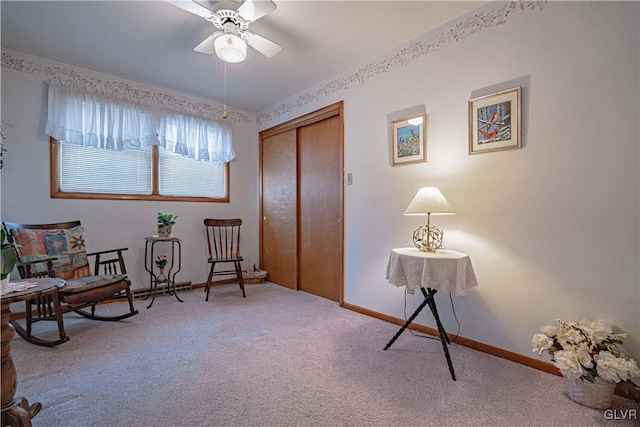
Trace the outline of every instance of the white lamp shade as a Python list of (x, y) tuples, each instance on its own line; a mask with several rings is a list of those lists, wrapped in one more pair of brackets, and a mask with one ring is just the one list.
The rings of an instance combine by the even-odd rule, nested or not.
[(404, 212), (405, 215), (415, 215), (438, 214), (453, 214), (455, 213), (446, 199), (437, 187), (421, 187)]
[(239, 37), (233, 34), (225, 34), (215, 39), (214, 44), (216, 55), (223, 61), (229, 63), (237, 63), (241, 62), (246, 58), (247, 52), (247, 44)]

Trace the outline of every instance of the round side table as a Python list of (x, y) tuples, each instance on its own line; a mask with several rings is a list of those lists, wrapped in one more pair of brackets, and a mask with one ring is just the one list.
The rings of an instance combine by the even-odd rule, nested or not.
[(50, 295), (57, 296), (58, 289), (66, 285), (63, 280), (55, 278), (43, 278), (37, 279), (33, 278), (27, 280), (38, 285), (22, 291), (11, 292), (1, 296), (1, 406), (1, 416), (2, 426), (8, 425), (31, 426), (31, 418), (35, 417), (42, 407), (41, 402), (30, 405), (25, 397), (14, 398), (17, 388), (17, 375), (10, 351), (10, 344), (15, 334), (14, 327), (10, 324), (11, 304), (13, 303)]

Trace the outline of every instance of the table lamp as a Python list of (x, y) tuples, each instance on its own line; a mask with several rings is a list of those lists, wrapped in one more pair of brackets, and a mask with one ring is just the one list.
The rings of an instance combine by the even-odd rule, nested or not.
[(438, 215), (451, 214), (455, 213), (452, 209), (449, 203), (437, 187), (421, 187), (404, 212), (405, 215), (427, 215), (427, 224), (416, 229), (413, 234), (413, 243), (420, 251), (427, 252), (433, 252), (442, 247), (443, 239), (443, 232), (430, 224), (430, 214)]

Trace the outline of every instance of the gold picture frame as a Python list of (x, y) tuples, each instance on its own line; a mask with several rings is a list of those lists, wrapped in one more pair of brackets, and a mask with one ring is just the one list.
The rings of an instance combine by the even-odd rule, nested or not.
[(521, 148), (521, 88), (517, 87), (470, 100), (468, 104), (469, 110), (469, 154), (473, 154), (503, 150)]
[(426, 140), (425, 135), (426, 117), (426, 113), (423, 113), (397, 120), (391, 122), (391, 158), (393, 166), (421, 162), (426, 162)]

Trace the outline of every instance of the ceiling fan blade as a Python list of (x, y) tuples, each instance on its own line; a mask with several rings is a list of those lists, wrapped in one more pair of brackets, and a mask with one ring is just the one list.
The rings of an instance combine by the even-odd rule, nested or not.
[(275, 10), (277, 6), (273, 1), (269, 0), (247, 0), (237, 9), (237, 13), (245, 20), (250, 22), (254, 21), (271, 12)]
[(281, 50), (281, 46), (263, 37), (253, 33), (245, 32), (246, 41), (248, 45), (252, 47), (262, 54), (269, 58), (273, 57)]
[(214, 54), (215, 52), (214, 42), (216, 38), (224, 33), (219, 31), (215, 32), (208, 37), (197, 46), (194, 49), (195, 51), (206, 54)]
[(194, 1), (188, 0), (165, 0), (166, 2), (204, 18), (209, 18), (212, 14), (210, 10)]

